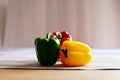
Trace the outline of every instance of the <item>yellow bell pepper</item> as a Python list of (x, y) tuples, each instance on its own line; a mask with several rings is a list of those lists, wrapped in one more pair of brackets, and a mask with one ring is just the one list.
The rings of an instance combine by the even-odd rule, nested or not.
[(62, 62), (64, 66), (82, 66), (88, 64), (92, 59), (91, 49), (88, 45), (78, 41), (64, 41), (60, 49), (60, 56), (61, 62)]

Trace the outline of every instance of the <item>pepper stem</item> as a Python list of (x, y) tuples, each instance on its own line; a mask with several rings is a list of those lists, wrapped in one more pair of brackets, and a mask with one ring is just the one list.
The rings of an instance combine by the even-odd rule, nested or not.
[(49, 31), (46, 35), (46, 38), (49, 39), (51, 35), (51, 33)]
[(66, 58), (67, 56), (67, 49), (61, 48), (61, 50), (64, 54)]

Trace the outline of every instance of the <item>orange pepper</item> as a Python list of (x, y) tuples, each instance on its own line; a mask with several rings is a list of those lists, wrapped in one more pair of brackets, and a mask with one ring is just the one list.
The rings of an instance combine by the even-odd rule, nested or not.
[(88, 45), (81, 42), (75, 41), (64, 41), (60, 49), (60, 57), (61, 61), (64, 66), (82, 66), (88, 64), (92, 59), (91, 49)]

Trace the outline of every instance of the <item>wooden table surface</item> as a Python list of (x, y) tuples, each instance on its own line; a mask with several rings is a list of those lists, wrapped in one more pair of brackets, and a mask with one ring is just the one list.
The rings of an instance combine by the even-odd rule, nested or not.
[(120, 80), (120, 70), (28, 70), (12, 69), (0, 69), (0, 78), (3, 80)]
[[(35, 57), (35, 52), (33, 48), (23, 49), (10, 49), (0, 48), (0, 68), (1, 66), (0, 73), (0, 80), (120, 80), (120, 54), (120, 49), (118, 50), (93, 50), (92, 55), (93, 53), (94, 59), (95, 60), (91, 62), (93, 63), (89, 67), (93, 66), (93, 68), (89, 70), (90, 69), (76, 70), (34, 70), (31, 68), (27, 68), (31, 66), (27, 64), (30, 63), (28, 62), (35, 61), (36, 55)], [(96, 66), (99, 69), (119, 69), (119, 70), (96, 70)], [(5, 67), (11, 67), (15, 68), (16, 67), (18, 69), (5, 69)], [(20, 69), (20, 65), (22, 67), (27, 67), (25, 68), (27, 69)], [(33, 63), (32, 67), (35, 68), (36, 68)], [(23, 63), (24, 62), (26, 63)]]

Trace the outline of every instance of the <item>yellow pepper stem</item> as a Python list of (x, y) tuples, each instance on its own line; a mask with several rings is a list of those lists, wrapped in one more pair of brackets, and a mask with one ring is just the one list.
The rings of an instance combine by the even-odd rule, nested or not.
[(61, 48), (61, 50), (64, 54), (66, 58), (67, 56), (67, 49)]

